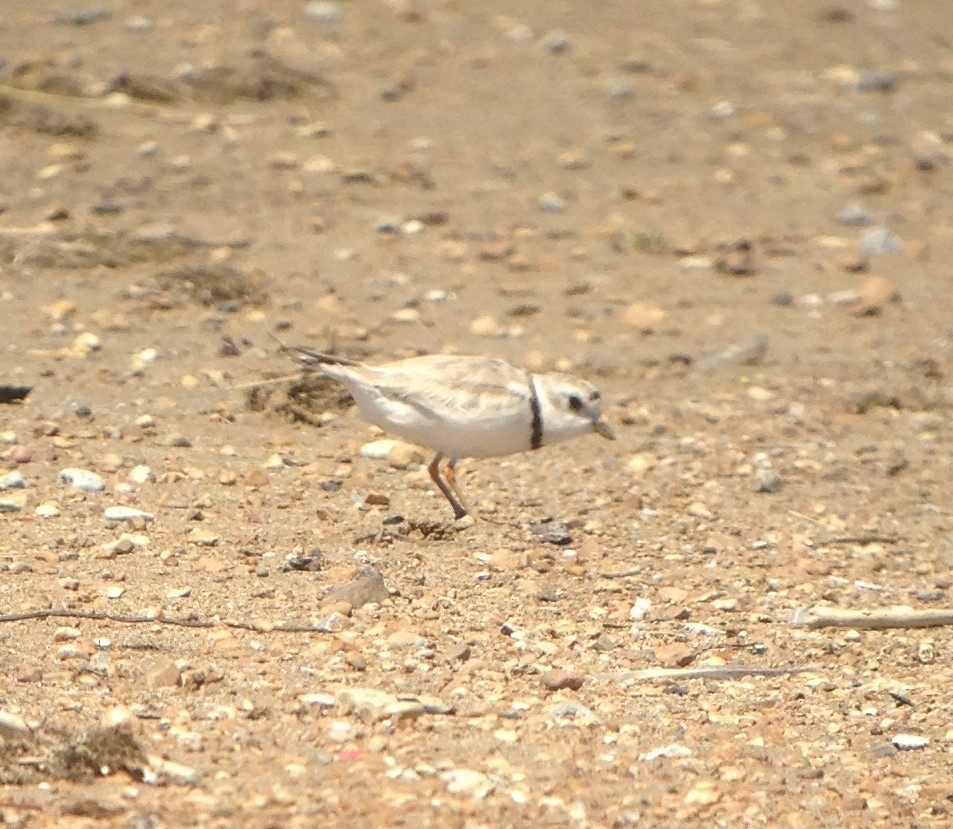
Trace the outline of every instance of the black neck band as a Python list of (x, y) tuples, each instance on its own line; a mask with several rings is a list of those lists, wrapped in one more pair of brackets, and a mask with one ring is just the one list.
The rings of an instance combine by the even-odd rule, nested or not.
[(541, 448), (543, 441), (543, 425), (542, 416), (539, 398), (537, 391), (534, 377), (531, 373), (528, 378), (529, 382), (530, 402), (530, 406), (532, 419), (531, 426), (531, 448), (535, 450)]

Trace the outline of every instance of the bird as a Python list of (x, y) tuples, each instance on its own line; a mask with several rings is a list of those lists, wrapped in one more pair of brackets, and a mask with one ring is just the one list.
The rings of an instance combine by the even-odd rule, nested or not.
[[(535, 374), (500, 359), (465, 355), (423, 355), (372, 365), (295, 346), (281, 345), (281, 350), (309, 370), (316, 370), (348, 387), (362, 418), (401, 439), (437, 452), (427, 467), (432, 481), (453, 509), (455, 521), (470, 514), (456, 482), (456, 470), (459, 459), (503, 456), (539, 448), (590, 433), (615, 441), (615, 433), (601, 415), (601, 393), (589, 382), (556, 372)], [(441, 476), (440, 463), (445, 457), (448, 462)]]

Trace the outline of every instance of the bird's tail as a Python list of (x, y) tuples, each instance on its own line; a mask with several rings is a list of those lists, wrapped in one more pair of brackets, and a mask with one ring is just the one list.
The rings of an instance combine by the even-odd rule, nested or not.
[(279, 339), (272, 334), (271, 336), (279, 343), (279, 351), (304, 366), (309, 368), (324, 365), (334, 365), (355, 366), (356, 362), (348, 359), (315, 351), (299, 346), (286, 345)]

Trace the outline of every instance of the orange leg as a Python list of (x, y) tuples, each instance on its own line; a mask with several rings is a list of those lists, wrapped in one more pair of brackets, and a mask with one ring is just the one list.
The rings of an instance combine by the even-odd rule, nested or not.
[(454, 472), (455, 462), (451, 461), (447, 467), (447, 477), (451, 484), (450, 486), (440, 475), (439, 464), (443, 456), (438, 452), (428, 467), (428, 471), (432, 480), (451, 505), (454, 511), (455, 519), (459, 519), (469, 514), (468, 510), (464, 507), (455, 491), (455, 487), (452, 482), (456, 481)]

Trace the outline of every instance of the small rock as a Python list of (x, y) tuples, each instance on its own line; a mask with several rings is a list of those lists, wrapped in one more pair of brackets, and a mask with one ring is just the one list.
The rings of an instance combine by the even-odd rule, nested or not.
[(96, 492), (103, 491), (106, 485), (104, 479), (97, 474), (88, 470), (76, 468), (66, 468), (59, 472), (58, 479), (61, 483), (65, 483), (70, 485), (77, 489), (87, 492)]
[(865, 70), (860, 75), (855, 86), (859, 92), (875, 92), (886, 93), (895, 91), (897, 82), (897, 77), (896, 73), (880, 70)]
[(274, 470), (286, 468), (286, 464), (284, 459), (280, 453), (274, 453), (267, 458), (263, 465), (264, 469), (270, 469)]
[(157, 755), (150, 755), (148, 759), (150, 770), (156, 782), (170, 783), (174, 785), (195, 786), (201, 781), (201, 773), (195, 769), (186, 765), (167, 760)]
[(658, 305), (638, 302), (628, 306), (622, 313), (621, 317), (624, 322), (637, 328), (641, 331), (651, 331), (657, 328), (666, 315), (666, 311)]
[(495, 789), (494, 783), (483, 773), (475, 770), (462, 768), (464, 769), (450, 769), (441, 773), (440, 778), (447, 786), (447, 790), (449, 794), (467, 795), (478, 801), (484, 799)]
[(406, 629), (402, 629), (394, 632), (387, 637), (387, 644), (392, 647), (399, 648), (421, 648), (426, 647), (427, 643), (426, 639), (414, 630)]
[(736, 276), (752, 276), (758, 272), (754, 263), (752, 244), (746, 240), (742, 240), (733, 244), (730, 250), (719, 256), (715, 263), (715, 270), (724, 274)]
[(0, 476), (0, 491), (11, 489), (21, 489), (26, 487), (26, 482), (24, 477), (21, 472), (14, 470), (4, 475)]
[(490, 315), (482, 315), (473, 320), (469, 328), (471, 334), (484, 337), (495, 336), (500, 329), (500, 325), (496, 318)]
[(578, 702), (566, 701), (556, 705), (549, 711), (549, 715), (556, 720), (574, 720), (591, 723), (597, 723), (599, 720), (592, 710)]
[(140, 485), (149, 482), (155, 482), (157, 479), (155, 473), (147, 465), (137, 465), (129, 472), (129, 480), (134, 483)]
[(532, 522), (530, 526), (532, 532), (548, 543), (560, 546), (569, 544), (573, 540), (565, 523), (552, 518), (546, 518), (540, 521)]
[(853, 202), (844, 206), (837, 214), (837, 219), (840, 224), (850, 226), (866, 226), (872, 224), (873, 220), (873, 216), (868, 210), (858, 203)]
[(390, 505), (390, 498), (387, 493), (379, 490), (371, 490), (366, 496), (364, 502), (366, 505), (373, 506), (379, 506), (386, 507)]
[(559, 669), (554, 669), (544, 673), (541, 677), (541, 681), (544, 687), (551, 691), (555, 691), (567, 689), (575, 690), (579, 690), (585, 681), (585, 677)]
[(59, 506), (53, 502), (46, 502), (36, 507), (34, 514), (39, 518), (51, 518), (58, 517), (61, 513)]
[(72, 351), (79, 356), (87, 356), (92, 353), (99, 351), (101, 348), (101, 341), (99, 337), (91, 332), (81, 332), (75, 339), (72, 346)]
[(566, 206), (565, 201), (557, 194), (553, 192), (548, 192), (539, 197), (538, 203), (541, 210), (551, 213), (560, 213), (564, 211)]
[(753, 491), (757, 493), (773, 493), (777, 492), (782, 488), (783, 480), (780, 475), (773, 473), (764, 473), (757, 476), (753, 484)]
[(378, 712), (396, 703), (398, 699), (394, 694), (374, 688), (352, 687), (346, 687), (337, 692), (336, 697), (337, 704), (346, 712), (353, 711)]
[(298, 696), (299, 701), (305, 705), (309, 706), (313, 705), (326, 708), (334, 706), (336, 702), (335, 695), (327, 693), (306, 693)]
[(559, 54), (568, 50), (571, 45), (571, 41), (568, 35), (564, 32), (560, 30), (553, 30), (544, 35), (542, 42), (543, 47), (549, 52), (553, 54)]
[(877, 314), (886, 302), (899, 300), (899, 295), (893, 283), (884, 277), (878, 276), (870, 276), (862, 283), (857, 292), (857, 301), (851, 308), (851, 313), (857, 316), (868, 316)]
[(921, 735), (901, 733), (894, 736), (891, 742), (898, 750), (906, 751), (922, 749), (929, 745), (930, 741), (929, 739)]
[(15, 714), (0, 710), (0, 736), (6, 739), (15, 740), (21, 740), (31, 737), (33, 732), (24, 719)]
[(424, 463), (424, 455), (418, 447), (401, 441), (396, 441), (389, 451), (387, 458), (389, 464), (392, 468), (399, 469), (406, 469), (413, 465), (418, 465)]
[(85, 9), (76, 9), (63, 11), (58, 14), (56, 20), (61, 23), (81, 27), (90, 25), (107, 20), (111, 17), (112, 13), (110, 9), (98, 6)]
[(219, 541), (219, 536), (212, 532), (201, 530), (194, 530), (188, 535), (191, 542), (200, 546), (211, 547), (216, 546)]
[(179, 668), (174, 661), (168, 659), (164, 659), (155, 663), (146, 675), (146, 685), (149, 690), (155, 690), (166, 687), (176, 687), (180, 684), (181, 672)]
[(874, 255), (896, 253), (902, 250), (902, 242), (886, 228), (873, 228), (861, 234), (860, 245), (862, 253), (869, 256)]
[(512, 572), (521, 569), (527, 565), (527, 557), (520, 553), (505, 549), (499, 549), (492, 554), (486, 561), (486, 566), (491, 570), (499, 572)]
[(134, 521), (151, 522), (155, 518), (154, 514), (135, 508), (124, 506), (111, 506), (104, 509), (104, 518), (109, 521)]
[(188, 448), (192, 446), (191, 440), (183, 434), (176, 433), (168, 436), (164, 441), (165, 446), (180, 448)]
[(360, 448), (359, 453), (362, 457), (379, 460), (383, 460), (388, 458), (391, 452), (400, 441), (392, 439), (380, 439), (365, 444)]
[(338, 3), (325, 0), (313, 0), (307, 3), (303, 12), (305, 17), (310, 20), (321, 23), (333, 23), (338, 21), (341, 16), (341, 8)]
[(324, 597), (320, 604), (324, 607), (340, 602), (347, 602), (351, 607), (358, 608), (370, 603), (379, 603), (391, 597), (382, 575), (377, 571), (370, 568), (363, 568), (357, 579), (334, 588)]

